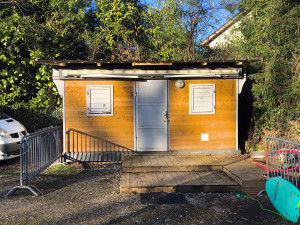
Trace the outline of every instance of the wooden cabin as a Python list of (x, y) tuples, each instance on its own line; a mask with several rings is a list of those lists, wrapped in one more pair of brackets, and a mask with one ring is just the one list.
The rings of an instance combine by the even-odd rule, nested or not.
[(206, 153), (238, 153), (238, 97), (246, 78), (242, 70), (242, 64), (261, 59), (229, 59), (227, 60), (174, 61), (160, 62), (123, 62), (101, 61), (61, 61), (35, 60), (39, 63), (53, 65), (53, 79), (63, 99), (64, 131), (72, 128), (106, 140), (115, 144), (120, 145), (138, 152), (159, 152)]

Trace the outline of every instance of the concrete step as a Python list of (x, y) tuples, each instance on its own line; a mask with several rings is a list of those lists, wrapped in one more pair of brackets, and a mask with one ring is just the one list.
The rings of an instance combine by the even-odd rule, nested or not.
[(235, 180), (231, 178), (221, 171), (210, 171), (202, 172), (196, 171), (198, 172), (149, 172), (123, 173), (120, 185), (120, 193), (131, 193), (133, 192), (138, 193), (163, 192), (229, 192), (241, 192), (241, 186)]

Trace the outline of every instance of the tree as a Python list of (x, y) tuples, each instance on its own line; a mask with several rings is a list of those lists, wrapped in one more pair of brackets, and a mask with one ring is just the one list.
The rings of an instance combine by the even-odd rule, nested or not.
[(299, 26), (300, 22), (299, 18), (300, 12), (299, 2), (292, 0), (243, 0), (237, 5), (240, 12), (245, 12), (249, 15), (242, 21), (240, 28), (243, 38), (234, 41), (225, 53), (240, 57), (263, 57), (264, 61), (250, 68), (253, 72), (250, 76), (253, 82), (252, 91), (254, 102), (255, 114), (253, 119), (255, 126), (253, 138), (260, 139), (264, 134), (273, 133), (273, 135), (282, 136), (296, 141), (300, 141), (299, 137), (300, 127), (300, 87), (299, 64), (299, 35), (300, 31)]
[(35, 65), (34, 58), (56, 59), (73, 58), (80, 58), (84, 53), (84, 42), (78, 34), (82, 32), (85, 15), (85, 9), (89, 2), (84, 0), (71, 0), (67, 1), (59, 0), (32, 0), (30, 1), (10, 1), (0, 4), (0, 28), (2, 32), (0, 34), (0, 76), (1, 80), (0, 91), (0, 107), (21, 107), (44, 108), (52, 108), (60, 104), (60, 99), (58, 93), (54, 84), (51, 80), (51, 71), (49, 66), (43, 65)]
[(151, 47), (152, 52), (149, 57), (150, 60), (182, 60), (185, 56), (185, 47), (186, 43), (185, 36), (185, 31), (181, 20), (182, 14), (180, 7), (180, 2), (170, 0), (172, 1), (157, 1), (157, 6), (150, 9), (150, 15), (148, 19), (151, 25), (151, 29), (149, 31), (151, 38), (150, 37)]
[(155, 48), (153, 52), (157, 52), (158, 58), (164, 60), (168, 59), (179, 60), (195, 60), (203, 57), (202, 51), (200, 43), (205, 35), (213, 28), (214, 28), (220, 18), (217, 13), (220, 9), (224, 8), (228, 1), (194, 0), (165, 0), (163, 1), (157, 1), (157, 7), (151, 8), (151, 19), (153, 29), (152, 42)]
[[(139, 0), (96, 0), (96, 9), (94, 9), (98, 24), (92, 32), (87, 32), (85, 37), (90, 45), (90, 53), (94, 51), (103, 53), (97, 56), (101, 59), (112, 60), (142, 60), (142, 52), (145, 50), (143, 46), (147, 46), (147, 37), (145, 32), (146, 22), (145, 18), (147, 14), (146, 5), (142, 4)], [(102, 47), (99, 47), (100, 43)], [(107, 54), (102, 54), (106, 52)]]

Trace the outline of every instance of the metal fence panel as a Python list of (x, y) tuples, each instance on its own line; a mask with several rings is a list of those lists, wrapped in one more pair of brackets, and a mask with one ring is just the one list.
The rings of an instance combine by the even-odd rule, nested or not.
[(266, 156), (267, 170), (268, 172), (267, 177), (268, 179), (274, 177), (280, 177), (285, 179), (289, 181), (299, 188), (300, 185), (299, 181), (300, 175), (300, 171), (299, 156), (300, 144), (298, 143), (292, 142), (285, 140), (271, 137), (267, 137), (265, 141)]
[(24, 188), (29, 189), (33, 194), (38, 195), (38, 194), (28, 183), (32, 178), (40, 173), (44, 170), (50, 165), (61, 157), (63, 152), (63, 142), (62, 127), (50, 127), (52, 128), (47, 128), (22, 137), (20, 144), (20, 186), (16, 186), (7, 193), (6, 196), (12, 195), (17, 189)]

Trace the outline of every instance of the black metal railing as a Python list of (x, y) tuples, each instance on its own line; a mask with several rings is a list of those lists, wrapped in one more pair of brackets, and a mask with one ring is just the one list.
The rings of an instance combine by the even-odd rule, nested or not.
[(268, 179), (274, 177), (280, 177), (285, 179), (289, 181), (299, 188), (300, 185), (299, 181), (300, 175), (300, 165), (299, 158), (300, 143), (297, 143), (281, 139), (271, 137), (267, 137), (265, 141), (265, 147), (266, 151), (267, 177)]
[(63, 158), (78, 162), (106, 162), (111, 163), (122, 162), (122, 154), (127, 154), (134, 153), (134, 151), (128, 148), (111, 142), (103, 139), (80, 131), (75, 129), (70, 129), (66, 132), (67, 134), (67, 150)]
[(31, 191), (34, 195), (38, 195), (38, 189), (27, 184), (32, 178), (40, 173), (44, 170), (50, 165), (61, 157), (63, 152), (63, 132), (61, 127), (49, 127), (51, 128), (46, 128), (28, 135), (22, 137), (20, 144), (20, 186), (17, 186), (11, 189), (6, 195), (7, 196), (13, 195), (18, 189), (27, 189)]

